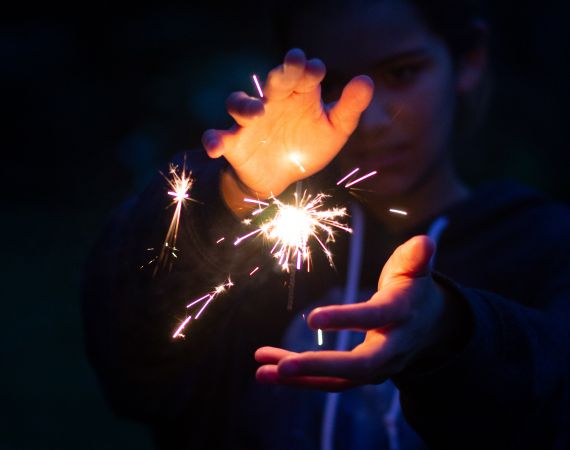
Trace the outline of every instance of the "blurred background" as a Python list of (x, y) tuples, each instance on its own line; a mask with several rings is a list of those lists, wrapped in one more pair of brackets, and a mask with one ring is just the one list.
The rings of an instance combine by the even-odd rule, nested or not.
[[(51, 5), (44, 10), (17, 11), (1, 18), (0, 36), (2, 101), (5, 111), (1, 165), (5, 211), (3, 223), (1, 360), (2, 370), (0, 449), (149, 449), (150, 441), (143, 427), (115, 418), (106, 405), (83, 351), (80, 293), (82, 267), (89, 250), (113, 208), (142, 187), (173, 154), (184, 149), (199, 147), (201, 134), (208, 127), (226, 127), (230, 122), (224, 111), (224, 100), (231, 91), (242, 89), (254, 94), (251, 73), (261, 74), (281, 61), (282, 51), (275, 38), (270, 15), (255, 2), (243, 2), (222, 12), (183, 4), (125, 8), (90, 2), (75, 6), (76, 11)], [(489, 114), (461, 165), (471, 185), (489, 179), (510, 177), (535, 187), (568, 204), (570, 197), (567, 150), (568, 112), (570, 107), (568, 18), (570, 11), (569, 3), (544, 0), (540, 2), (495, 2), (490, 9), (494, 89)]]

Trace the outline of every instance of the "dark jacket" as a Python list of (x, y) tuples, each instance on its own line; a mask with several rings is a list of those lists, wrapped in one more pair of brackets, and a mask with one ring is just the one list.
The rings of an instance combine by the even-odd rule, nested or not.
[[(346, 261), (347, 238), (340, 235), (334, 246), (335, 270), (317, 252), (311, 273), (297, 272), (293, 311), (286, 310), (288, 277), (279, 270), (262, 239), (254, 239), (235, 248), (232, 240), (248, 231), (224, 206), (218, 190), (218, 176), (225, 163), (209, 159), (200, 152), (189, 152), (187, 163), (196, 181), (190, 196), (198, 201), (189, 203), (183, 212), (177, 244), (178, 258), (158, 272), (146, 264), (163, 241), (171, 217), (166, 182), (159, 176), (147, 189), (118, 210), (99, 241), (87, 265), (84, 286), (84, 311), (87, 352), (114, 412), (149, 425), (160, 448), (266, 449), (262, 436), (276, 419), (288, 424), (277, 404), (269, 411), (259, 399), (265, 388), (255, 386), (253, 352), (262, 345), (280, 345), (289, 322), (333, 288), (343, 286)], [(435, 269), (439, 279), (469, 311), (473, 326), (467, 344), (446, 360), (400, 374), (392, 380), (400, 389), (402, 408), (409, 423), (431, 448), (561, 449), (570, 446), (570, 213), (566, 206), (554, 204), (535, 192), (510, 183), (493, 183), (475, 190), (469, 199), (443, 212), (450, 222), (439, 243)], [(395, 247), (413, 235), (425, 232), (430, 222), (400, 235), (390, 234), (368, 216), (361, 288), (374, 290), (382, 265)], [(230, 276), (236, 285), (215, 300), (198, 320), (190, 323), (183, 339), (172, 340), (172, 332), (186, 316), (186, 305)], [(311, 189), (328, 189), (317, 177), (304, 185)], [(333, 202), (346, 201), (342, 193), (335, 193)], [(318, 416), (306, 428), (320, 426)], [(248, 275), (257, 265), (262, 268), (253, 276)]]

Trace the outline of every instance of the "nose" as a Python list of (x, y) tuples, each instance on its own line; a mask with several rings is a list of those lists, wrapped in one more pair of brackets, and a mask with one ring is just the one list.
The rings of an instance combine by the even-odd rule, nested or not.
[(361, 131), (382, 129), (388, 127), (392, 120), (392, 115), (390, 112), (389, 100), (386, 95), (382, 94), (379, 89), (376, 89), (372, 100), (367, 108), (363, 113), (360, 120), (360, 127)]

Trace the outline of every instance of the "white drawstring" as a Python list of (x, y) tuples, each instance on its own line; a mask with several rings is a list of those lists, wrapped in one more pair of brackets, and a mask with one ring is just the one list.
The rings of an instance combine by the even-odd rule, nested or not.
[[(362, 257), (362, 248), (365, 229), (363, 212), (357, 204), (353, 203), (350, 208), (352, 217), (351, 224), (353, 231), (350, 241), (349, 254), (349, 261), (347, 269), (347, 281), (344, 294), (343, 304), (348, 304), (353, 303), (357, 296), (360, 280)], [(321, 450), (333, 450), (334, 446), (334, 427), (339, 397), (340, 393), (328, 393), (326, 397), (321, 434)], [(340, 351), (344, 351), (348, 348), (350, 335), (350, 331), (346, 330), (338, 332), (335, 350)]]
[[(349, 260), (347, 270), (347, 283), (345, 289), (343, 305), (353, 303), (357, 296), (361, 272), (363, 238), (365, 230), (363, 212), (357, 204), (351, 204), (353, 234), (350, 241), (349, 254)], [(321, 432), (321, 450), (334, 450), (334, 428), (340, 393), (328, 393), (325, 402)], [(390, 450), (400, 450), (398, 435), (397, 420), (401, 410), (399, 399), (399, 392), (396, 387), (389, 409), (383, 418), (388, 436)], [(442, 216), (437, 218), (429, 227), (427, 234), (434, 242), (438, 242), (442, 233), (448, 224), (447, 218)], [(343, 330), (338, 333), (335, 351), (347, 351), (349, 344), (350, 330)], [(434, 266), (435, 252), (430, 261), (430, 267)]]

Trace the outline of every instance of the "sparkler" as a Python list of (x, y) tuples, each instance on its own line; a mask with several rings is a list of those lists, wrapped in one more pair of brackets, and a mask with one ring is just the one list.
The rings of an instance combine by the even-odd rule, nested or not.
[(192, 301), (185, 307), (188, 309), (192, 308), (197, 309), (197, 305), (201, 305), (198, 311), (194, 316), (190, 315), (179, 325), (172, 336), (173, 338), (184, 337), (183, 331), (192, 320), (198, 320), (202, 314), (212, 301), (231, 288), (234, 284), (229, 276), (225, 283), (223, 283), (217, 286), (207, 294), (199, 298)]
[(245, 201), (258, 204), (260, 208), (253, 212), (259, 214), (271, 208), (275, 208), (276, 212), (271, 218), (262, 222), (260, 226), (251, 232), (236, 239), (233, 245), (238, 246), (242, 241), (257, 235), (262, 235), (274, 244), (270, 252), (277, 260), (283, 271), (289, 272), (292, 265), (299, 271), (305, 263), (308, 271), (310, 271), (311, 257), (309, 242), (312, 238), (318, 243), (331, 265), (333, 265), (332, 253), (326, 244), (334, 241), (335, 229), (339, 229), (350, 233), (352, 230), (340, 220), (348, 215), (346, 208), (339, 208), (325, 209), (324, 202), (328, 196), (323, 193), (312, 196), (305, 191), (301, 196), (294, 194), (295, 202), (291, 204), (286, 204), (275, 198), (271, 198), (271, 203), (246, 198)]
[(172, 197), (172, 203), (175, 207), (168, 230), (166, 234), (163, 246), (158, 257), (150, 261), (153, 262), (158, 262), (154, 272), (156, 274), (159, 266), (165, 262), (169, 254), (177, 258), (176, 250), (176, 245), (182, 208), (187, 201), (191, 200), (189, 193), (193, 183), (191, 175), (191, 171), (187, 171), (184, 165), (180, 171), (178, 171), (178, 166), (171, 164), (169, 167), (169, 177), (161, 173), (166, 180), (171, 190), (168, 191), (168, 195)]

